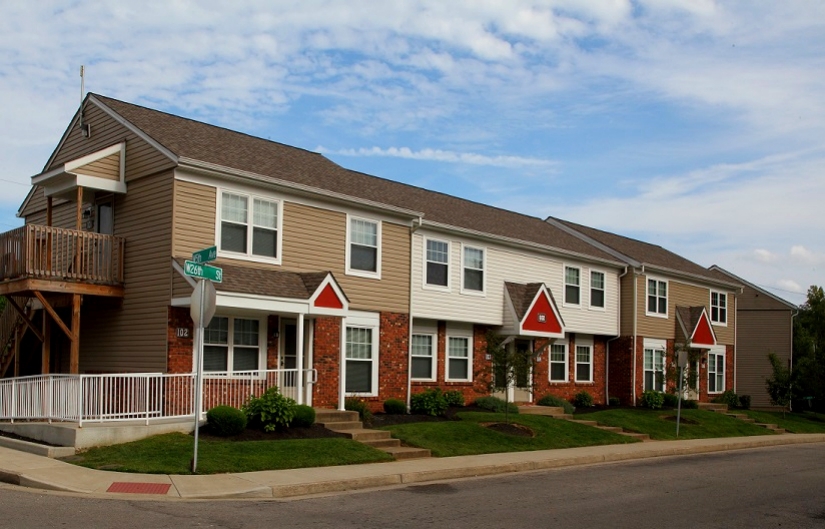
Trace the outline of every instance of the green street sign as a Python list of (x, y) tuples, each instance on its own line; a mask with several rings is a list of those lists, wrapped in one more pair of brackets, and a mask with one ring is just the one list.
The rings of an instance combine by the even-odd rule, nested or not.
[(218, 283), (222, 283), (222, 269), (218, 267), (202, 264), (192, 261), (186, 260), (184, 266), (184, 273), (188, 276), (195, 277), (201, 279), (206, 279)]
[(206, 263), (217, 259), (217, 249), (215, 245), (211, 247), (207, 248), (197, 251), (192, 254), (192, 261), (196, 263)]

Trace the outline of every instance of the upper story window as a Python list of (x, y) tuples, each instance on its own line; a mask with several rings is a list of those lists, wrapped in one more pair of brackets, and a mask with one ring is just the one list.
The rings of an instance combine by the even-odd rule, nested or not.
[(594, 308), (605, 308), (605, 275), (603, 272), (595, 271), (591, 271), (590, 276), (590, 306)]
[(221, 211), (220, 220), (219, 249), (223, 252), (230, 252), (243, 255), (273, 259), (279, 259), (279, 216), (280, 202), (232, 192), (222, 192), (221, 197)]
[(648, 279), (647, 284), (647, 314), (667, 317), (667, 282), (653, 279)]
[(720, 325), (727, 325), (727, 295), (726, 293), (711, 291), (711, 322)]
[(463, 249), (463, 280), (462, 289), (465, 291), (480, 292), (484, 292), (484, 268), (485, 264), (484, 259), (485, 252), (484, 249), (466, 246)]
[(426, 284), (432, 286), (447, 287), (449, 276), (449, 243), (437, 240), (426, 239)]
[(355, 275), (363, 275), (369, 277), (379, 277), (381, 254), (380, 244), (381, 236), (381, 225), (379, 221), (353, 217), (349, 217), (348, 226), (347, 273)]
[(571, 305), (580, 305), (580, 275), (581, 273), (579, 268), (566, 266), (565, 269), (565, 286), (564, 303)]

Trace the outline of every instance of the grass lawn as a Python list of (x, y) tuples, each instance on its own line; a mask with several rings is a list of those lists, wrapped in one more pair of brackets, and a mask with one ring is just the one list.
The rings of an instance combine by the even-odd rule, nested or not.
[(778, 412), (756, 411), (748, 410), (743, 412), (760, 423), (776, 424), (780, 427), (792, 433), (825, 433), (825, 418), (822, 414), (810, 413), (786, 413), (784, 419), (782, 412)]
[[(676, 410), (651, 410), (638, 408), (636, 409), (620, 409), (599, 411), (585, 415), (587, 419), (597, 420), (599, 423), (612, 426), (620, 426), (629, 431), (649, 434), (652, 440), (677, 440), (675, 419), (666, 421), (665, 417), (676, 417)], [(682, 418), (696, 423), (694, 424), (681, 423), (679, 439), (715, 438), (760, 435), (772, 435), (772, 433), (764, 428), (729, 417), (722, 414), (703, 410), (681, 410)]]
[[(262, 441), (218, 441), (201, 439), (199, 443), (198, 460), (198, 474), (206, 474), (299, 468), (392, 461), (392, 456), (352, 440), (339, 438)], [(93, 448), (65, 460), (81, 466), (97, 469), (126, 472), (171, 474), (190, 474), (190, 461), (193, 455), (194, 440), (192, 436), (179, 433), (170, 433), (128, 443), (105, 447)]]
[(484, 427), (479, 423), (490, 422), (504, 422), (504, 414), (471, 412), (462, 412), (458, 414), (462, 421), (452, 421), (411, 423), (383, 427), (380, 429), (389, 430), (393, 436), (412, 446), (430, 449), (433, 455), (438, 457), (552, 449), (636, 442), (635, 439), (590, 427), (548, 417), (525, 415), (510, 415), (512, 422), (528, 427), (535, 432), (536, 437), (520, 437), (497, 432)]

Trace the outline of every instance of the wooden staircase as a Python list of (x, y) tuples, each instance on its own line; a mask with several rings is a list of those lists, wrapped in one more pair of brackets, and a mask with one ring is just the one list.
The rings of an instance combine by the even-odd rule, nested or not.
[(392, 455), (397, 460), (401, 460), (421, 458), (427, 458), (431, 456), (430, 450), (410, 447), (401, 446), (400, 440), (391, 438), (390, 432), (382, 430), (365, 429), (359, 419), (358, 412), (352, 411), (343, 411), (324, 409), (316, 409), (316, 423), (332, 431), (345, 434), (352, 439)]
[[(0, 316), (0, 378), (4, 377), (14, 361), (15, 353), (15, 346), (14, 341), (19, 331), (25, 324), (19, 313), (6, 301), (5, 306)], [(14, 296), (12, 299), (28, 313), (32, 298)]]
[(591, 420), (574, 419), (573, 415), (565, 413), (563, 407), (550, 407), (548, 406), (531, 405), (527, 406), (519, 406), (519, 414), (546, 416), (561, 419), (580, 424), (638, 439), (642, 441), (651, 441), (649, 435), (640, 433), (626, 431), (620, 427), (601, 425), (597, 421)]

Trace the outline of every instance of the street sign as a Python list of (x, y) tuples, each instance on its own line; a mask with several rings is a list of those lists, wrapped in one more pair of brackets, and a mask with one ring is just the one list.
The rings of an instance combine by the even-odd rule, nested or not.
[[(195, 327), (208, 327), (209, 324), (216, 311), (216, 293), (214, 285), (211, 281), (199, 281), (196, 286), (192, 294), (190, 304), (190, 315), (194, 323)], [(203, 303), (202, 318), (201, 322), (201, 301)]]
[(186, 260), (184, 266), (184, 273), (188, 276), (195, 277), (201, 279), (207, 279), (214, 282), (221, 283), (222, 281), (222, 269), (218, 267), (202, 264), (192, 261)]
[(196, 263), (206, 263), (217, 259), (217, 250), (216, 246), (212, 246), (195, 252), (192, 255), (192, 261)]

